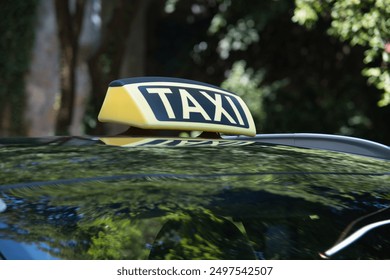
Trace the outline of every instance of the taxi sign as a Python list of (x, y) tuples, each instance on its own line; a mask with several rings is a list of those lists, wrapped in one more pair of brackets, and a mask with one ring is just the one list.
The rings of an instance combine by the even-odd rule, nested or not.
[(228, 134), (255, 136), (256, 130), (250, 111), (240, 97), (232, 93), (212, 85), (184, 79), (157, 77), (148, 77), (146, 78), (133, 78), (117, 80), (111, 82), (98, 117), (99, 121), (123, 124), (145, 129), (200, 131), (218, 132)]

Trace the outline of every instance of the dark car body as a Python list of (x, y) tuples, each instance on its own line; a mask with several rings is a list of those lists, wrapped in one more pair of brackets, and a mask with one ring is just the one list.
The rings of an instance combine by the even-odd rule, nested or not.
[[(96, 138), (56, 138), (35, 138), (1, 139), (0, 144), (0, 253), (3, 259), (305, 259), (317, 259), (336, 242), (368, 224), (390, 219), (390, 160), (317, 149), (303, 148), (259, 142), (254, 138), (219, 140), (147, 139), (148, 145), (118, 147)], [(337, 259), (390, 259), (390, 225), (385, 225), (371, 230), (347, 247), (331, 257)]]

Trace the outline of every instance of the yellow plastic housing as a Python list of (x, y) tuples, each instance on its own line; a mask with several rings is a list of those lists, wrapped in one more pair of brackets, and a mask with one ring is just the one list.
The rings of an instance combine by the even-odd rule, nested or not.
[(105, 99), (98, 117), (99, 121), (104, 122), (123, 124), (144, 129), (171, 130), (196, 131), (205, 131), (239, 135), (255, 136), (256, 130), (250, 111), (240, 97), (230, 92), (209, 85), (187, 80), (177, 79), (166, 81), (162, 78), (158, 79), (143, 79), (123, 79), (109, 87)]

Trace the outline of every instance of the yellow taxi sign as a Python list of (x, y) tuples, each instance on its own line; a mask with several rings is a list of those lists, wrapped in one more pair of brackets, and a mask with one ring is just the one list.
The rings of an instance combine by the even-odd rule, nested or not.
[(98, 117), (99, 121), (124, 124), (144, 129), (200, 131), (218, 132), (228, 134), (234, 134), (252, 136), (256, 135), (256, 129), (251, 115), (246, 105), (240, 97), (232, 93), (211, 85), (183, 79), (156, 77), (147, 77), (117, 80), (110, 83), (105, 99)]

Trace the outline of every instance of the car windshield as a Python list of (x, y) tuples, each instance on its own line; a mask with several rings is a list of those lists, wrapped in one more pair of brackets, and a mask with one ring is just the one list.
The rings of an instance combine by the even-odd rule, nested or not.
[[(365, 225), (389, 218), (390, 162), (347, 154), (256, 143), (243, 145), (220, 147), (112, 147), (101, 144), (87, 145), (27, 145), (2, 147), (0, 151), (2, 162), (0, 196), (3, 206), (0, 216), (0, 250), (4, 258), (43, 258), (43, 254), (60, 259), (318, 259), (323, 252), (331, 247), (341, 235), (348, 235)], [(351, 245), (332, 256), (337, 259), (390, 259), (390, 227), (384, 226), (373, 230)], [(6, 247), (22, 246), (24, 254), (8, 256)]]

